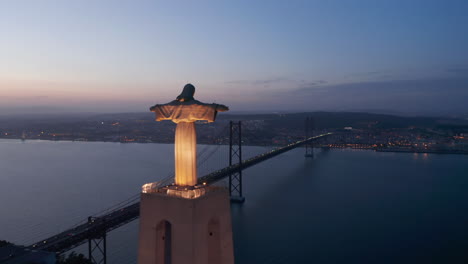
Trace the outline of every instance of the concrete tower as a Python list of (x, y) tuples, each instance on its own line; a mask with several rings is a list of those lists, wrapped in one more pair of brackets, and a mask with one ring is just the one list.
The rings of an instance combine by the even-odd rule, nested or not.
[(195, 87), (188, 83), (177, 99), (167, 104), (153, 106), (150, 110), (156, 113), (156, 120), (171, 120), (177, 124), (175, 147), (175, 185), (163, 186), (159, 183), (144, 184), (141, 196), (138, 264), (233, 264), (234, 260), (229, 195), (227, 189), (216, 187), (209, 187), (202, 184), (197, 184), (196, 165), (196, 138), (195, 121), (200, 120), (214, 122), (218, 111), (228, 111), (227, 106), (216, 104), (205, 104), (198, 101), (193, 98)]

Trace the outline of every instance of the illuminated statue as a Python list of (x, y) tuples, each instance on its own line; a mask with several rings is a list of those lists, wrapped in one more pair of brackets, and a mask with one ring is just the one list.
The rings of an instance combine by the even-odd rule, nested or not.
[(218, 104), (206, 104), (194, 99), (195, 87), (191, 84), (187, 84), (183, 89), (182, 93), (173, 101), (169, 103), (160, 105), (155, 105), (149, 109), (156, 114), (156, 121), (167, 120), (171, 120), (177, 124), (175, 136), (175, 184), (181, 186), (194, 186), (197, 182), (196, 157), (196, 138), (195, 121), (200, 120), (214, 122), (216, 118), (217, 112), (228, 111), (228, 107)]

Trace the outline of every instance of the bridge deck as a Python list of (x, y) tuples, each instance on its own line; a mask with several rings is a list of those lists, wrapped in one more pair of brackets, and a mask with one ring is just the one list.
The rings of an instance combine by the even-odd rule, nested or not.
[[(105, 233), (111, 231), (136, 219), (139, 217), (139, 202), (135, 203), (98, 217), (91, 222), (82, 224), (28, 246), (32, 249), (36, 249), (53, 252), (57, 252), (59, 254), (63, 253), (84, 243), (89, 239), (102, 236)], [(241, 169), (245, 169), (250, 167), (288, 151), (316, 140), (330, 135), (333, 133), (326, 133), (293, 143), (256, 156), (233, 165), (224, 168), (211, 173), (198, 179), (198, 183), (209, 185), (218, 181)]]

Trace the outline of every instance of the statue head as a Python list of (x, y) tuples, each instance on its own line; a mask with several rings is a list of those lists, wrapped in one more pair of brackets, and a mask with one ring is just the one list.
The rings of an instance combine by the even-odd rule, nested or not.
[(194, 100), (195, 87), (191, 84), (190, 83), (185, 85), (182, 92), (176, 99), (177, 101), (181, 102), (185, 102), (189, 101)]

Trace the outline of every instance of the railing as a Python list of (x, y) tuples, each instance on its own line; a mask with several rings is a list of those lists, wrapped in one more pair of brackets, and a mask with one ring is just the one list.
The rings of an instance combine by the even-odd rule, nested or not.
[(314, 140), (332, 135), (334, 133), (326, 133), (320, 135), (311, 137), (307, 139), (293, 143), (287, 145), (253, 157), (249, 159), (245, 160), (240, 163), (215, 171), (209, 174), (198, 179), (198, 185), (210, 185), (239, 170), (248, 168), (261, 162), (300, 146), (308, 143)]
[[(111, 231), (121, 226), (134, 220), (139, 217), (139, 202), (137, 202), (98, 217), (92, 221), (74, 227), (56, 235), (38, 242), (28, 247), (31, 249), (35, 249), (53, 252), (60, 254), (65, 252), (86, 242), (86, 240), (97, 236), (103, 233)], [(252, 158), (245, 160), (240, 163), (218, 170), (198, 179), (198, 183), (197, 188), (205, 188), (206, 185), (210, 185), (228, 176), (232, 173), (241, 169), (245, 169), (273, 157), (317, 139), (332, 135), (332, 133), (326, 133), (293, 143), (256, 156)], [(162, 187), (160, 183), (151, 183), (144, 188), (145, 192), (157, 192)], [(211, 186), (208, 188), (212, 189), (215, 188)]]

